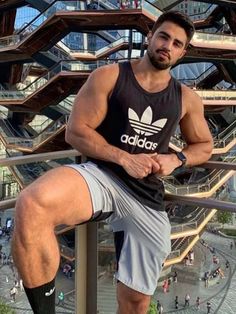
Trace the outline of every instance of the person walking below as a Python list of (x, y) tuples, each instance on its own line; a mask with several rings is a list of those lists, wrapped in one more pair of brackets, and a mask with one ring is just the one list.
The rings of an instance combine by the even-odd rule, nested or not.
[(175, 270), (173, 277), (173, 282), (176, 283), (177, 283), (178, 279), (178, 276), (176, 271)]
[(16, 295), (18, 292), (18, 291), (15, 285), (10, 289), (11, 302), (15, 302), (16, 300)]
[(163, 312), (164, 310), (162, 305), (158, 300), (157, 305), (157, 310), (159, 314), (163, 314)]
[(20, 290), (22, 293), (24, 290), (23, 284), (23, 280), (21, 278), (19, 282)]
[(190, 295), (188, 294), (186, 294), (185, 299), (185, 303), (184, 307), (189, 306), (190, 306)]
[(196, 306), (197, 310), (200, 310), (200, 297), (197, 297), (196, 302)]
[(207, 303), (207, 314), (209, 314), (211, 311), (211, 304), (209, 300)]
[(179, 307), (178, 295), (177, 297), (176, 295), (175, 302), (175, 309), (178, 309)]
[(225, 265), (227, 270), (229, 268), (230, 264), (228, 260), (226, 260), (226, 264)]
[(208, 288), (209, 286), (209, 277), (210, 275), (208, 270), (207, 272), (205, 272), (204, 276), (205, 288)]
[(56, 305), (63, 305), (64, 307), (64, 295), (63, 291), (60, 291), (59, 295), (58, 293), (58, 304)]
[(163, 283), (163, 287), (162, 285), (163, 289), (163, 292), (166, 293), (168, 292), (169, 288), (168, 280), (166, 278)]
[[(183, 58), (194, 33), (194, 24), (186, 14), (174, 11), (168, 11), (160, 15), (147, 36), (148, 47), (144, 56), (136, 60), (106, 65), (94, 70), (78, 92), (67, 125), (65, 135), (66, 142), (89, 160), (85, 163), (66, 165), (50, 170), (21, 191), (16, 203), (15, 224), (12, 246), (13, 258), (24, 284), (26, 294), (34, 312), (38, 314), (55, 314), (55, 278), (59, 267), (60, 253), (56, 236), (54, 231), (56, 226), (63, 224), (72, 226), (90, 221), (106, 220), (114, 232), (117, 263), (116, 269), (118, 314), (143, 314), (147, 311), (165, 261), (171, 250), (171, 228), (164, 202), (165, 189), (161, 178), (171, 174), (176, 168), (190, 167), (204, 163), (211, 157), (213, 146), (212, 136), (204, 116), (204, 109), (201, 98), (191, 89), (177, 81), (171, 74), (170, 69)], [(182, 151), (172, 152), (169, 148), (170, 140), (179, 125), (185, 144)]]

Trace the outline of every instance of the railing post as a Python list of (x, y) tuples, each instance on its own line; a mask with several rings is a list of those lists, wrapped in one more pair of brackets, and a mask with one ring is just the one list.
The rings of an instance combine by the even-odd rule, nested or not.
[(87, 300), (86, 298), (87, 304), (86, 306), (87, 310), (87, 314), (95, 313), (96, 314), (97, 312), (97, 286), (98, 274), (97, 270), (98, 260), (98, 236), (97, 232), (98, 228), (98, 224), (94, 222), (92, 222), (87, 224)]
[[(97, 223), (89, 223), (76, 226), (75, 231), (75, 261), (76, 265), (75, 284), (75, 314), (88, 314), (97, 313), (97, 274), (98, 254), (97, 245), (98, 241), (97, 230)], [(81, 157), (81, 162), (85, 162), (86, 158), (83, 154)], [(77, 163), (80, 161), (76, 161)]]
[(88, 314), (97, 312), (97, 255), (98, 257), (97, 248), (97, 223), (89, 223), (75, 227), (75, 259), (76, 263), (75, 284), (75, 314)]
[(76, 226), (75, 231), (75, 265), (76, 263), (75, 272), (75, 314), (86, 314), (87, 312), (86, 306), (87, 298), (87, 262), (87, 224), (82, 224), (84, 225)]

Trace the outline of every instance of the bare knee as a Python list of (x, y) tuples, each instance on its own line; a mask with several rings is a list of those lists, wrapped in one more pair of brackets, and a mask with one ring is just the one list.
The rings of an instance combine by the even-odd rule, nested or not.
[(121, 283), (118, 284), (117, 293), (117, 297), (119, 309), (118, 313), (121, 314), (125, 313), (130, 314), (146, 314), (150, 303), (150, 296), (144, 294), (134, 290), (128, 287)]
[(22, 191), (18, 197), (16, 204), (15, 219), (15, 228), (18, 234), (23, 234), (27, 237), (27, 233), (29, 237), (39, 229), (44, 230), (42, 229), (50, 225), (50, 221), (47, 220), (47, 208), (44, 204), (43, 197), (43, 193), (37, 192), (31, 190), (27, 188)]

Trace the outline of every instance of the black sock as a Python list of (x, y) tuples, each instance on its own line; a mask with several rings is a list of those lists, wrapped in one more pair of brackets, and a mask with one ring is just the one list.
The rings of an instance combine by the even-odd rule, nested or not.
[(27, 296), (30, 304), (34, 313), (35, 314), (55, 314), (55, 279), (54, 279), (50, 282), (45, 284), (38, 287), (32, 288), (30, 288), (24, 287)]

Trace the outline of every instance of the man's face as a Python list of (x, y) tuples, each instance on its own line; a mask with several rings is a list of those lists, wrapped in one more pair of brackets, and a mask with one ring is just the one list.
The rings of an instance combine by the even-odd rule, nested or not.
[(151, 63), (156, 69), (160, 70), (164, 70), (169, 68), (185, 55), (186, 51), (185, 49), (187, 41), (187, 36), (183, 28), (172, 22), (166, 21), (156, 30), (154, 34), (150, 32), (148, 35), (148, 45), (147, 54)]

